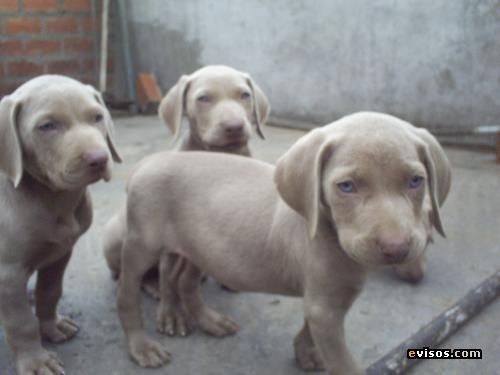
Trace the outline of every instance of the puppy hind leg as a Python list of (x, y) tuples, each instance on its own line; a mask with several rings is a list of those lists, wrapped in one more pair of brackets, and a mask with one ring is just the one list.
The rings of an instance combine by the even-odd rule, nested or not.
[(105, 226), (103, 237), (103, 251), (106, 262), (110, 270), (112, 279), (114, 280), (118, 280), (120, 272), (121, 257), (122, 253), (123, 239), (126, 230), (122, 227), (127, 224), (120, 222), (120, 216), (115, 215)]
[(156, 327), (158, 332), (172, 336), (179, 334), (181, 336), (186, 336), (191, 332), (190, 319), (187, 313), (184, 309), (177, 293), (180, 274), (183, 272), (188, 263), (186, 259), (176, 254), (164, 252), (161, 257), (159, 268), (159, 290), (160, 302), (157, 310)]
[(193, 264), (188, 262), (180, 275), (179, 282), (179, 295), (182, 303), (189, 315), (193, 317), (195, 321), (203, 331), (213, 336), (221, 337), (235, 334), (239, 330), (239, 326), (230, 319), (204, 304), (201, 298), (200, 289), (200, 281), (203, 273)]
[(43, 339), (55, 343), (63, 342), (71, 338), (77, 333), (79, 329), (75, 322), (68, 318), (57, 314), (57, 305), (62, 293), (62, 288), (64, 272), (71, 255), (71, 250), (68, 254), (48, 266), (38, 270), (35, 294), (35, 298), (36, 314), (40, 323), (40, 332)]

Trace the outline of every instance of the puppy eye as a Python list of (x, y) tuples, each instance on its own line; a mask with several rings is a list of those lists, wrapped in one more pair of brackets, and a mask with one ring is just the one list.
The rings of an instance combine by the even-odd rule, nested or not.
[(251, 96), (249, 92), (243, 92), (240, 94), (240, 98), (244, 100), (246, 100), (250, 98)]
[(196, 100), (199, 102), (207, 103), (210, 102), (210, 97), (207, 95), (202, 95), (198, 96)]
[(51, 121), (48, 121), (38, 126), (38, 130), (45, 131), (49, 131), (57, 129), (57, 127), (56, 123)]
[(408, 185), (410, 189), (416, 189), (420, 187), (421, 186), (424, 179), (422, 176), (414, 175), (409, 181)]
[(356, 190), (353, 182), (351, 181), (345, 181), (337, 184), (338, 188), (344, 193), (354, 193)]
[(95, 123), (101, 122), (103, 119), (103, 115), (101, 114), (96, 114), (94, 119)]

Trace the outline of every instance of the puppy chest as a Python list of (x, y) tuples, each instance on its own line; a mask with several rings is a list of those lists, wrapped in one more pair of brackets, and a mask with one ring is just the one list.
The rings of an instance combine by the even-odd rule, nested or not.
[(52, 263), (66, 254), (72, 249), (75, 243), (86, 228), (82, 227), (81, 223), (70, 217), (51, 217), (43, 226), (42, 231), (38, 231), (37, 235), (31, 237), (30, 254), (28, 261), (31, 268), (36, 269), (40, 268)]
[(53, 227), (53, 235), (49, 240), (54, 243), (63, 247), (67, 246), (72, 247), (79, 237), (79, 236), (85, 232), (89, 225), (87, 225), (76, 218), (74, 214), (69, 216), (58, 216), (54, 218)]
[(76, 218), (75, 215), (69, 214), (71, 215), (41, 215), (37, 224), (37, 230), (32, 232), (33, 234), (31, 241), (34, 247), (38, 246), (50, 248), (60, 248), (67, 249), (73, 247), (79, 236), (85, 232), (89, 225)]

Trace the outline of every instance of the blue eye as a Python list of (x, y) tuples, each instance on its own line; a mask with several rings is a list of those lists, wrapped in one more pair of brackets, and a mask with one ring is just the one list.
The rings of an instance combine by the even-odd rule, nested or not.
[(337, 184), (338, 187), (342, 192), (347, 193), (351, 193), (355, 192), (355, 187), (353, 182), (351, 181), (345, 181)]
[(201, 96), (197, 97), (197, 101), (206, 103), (210, 101), (210, 97), (207, 95), (199, 95)]
[(38, 126), (38, 129), (42, 131), (48, 131), (55, 130), (57, 127), (55, 123), (51, 121), (48, 121)]
[(420, 187), (421, 186), (424, 179), (423, 177), (416, 175), (409, 180), (409, 181), (408, 185), (410, 189), (416, 189)]

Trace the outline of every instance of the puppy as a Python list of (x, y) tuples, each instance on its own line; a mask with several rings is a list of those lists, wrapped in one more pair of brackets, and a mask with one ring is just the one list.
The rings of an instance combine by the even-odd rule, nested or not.
[[(0, 221), (0, 320), (5, 330), (7, 341), (16, 356), (17, 374), (64, 374), (61, 362), (55, 354), (44, 349), (41, 344), (41, 339), (57, 343), (67, 340), (74, 336), (78, 329), (77, 325), (67, 317), (58, 315), (56, 307), (61, 296), (64, 271), (69, 260), (75, 243), (91, 224), (92, 208), (87, 186), (101, 179), (110, 180), (112, 160), (119, 162), (120, 158), (112, 139), (113, 127), (111, 118), (99, 93), (92, 88), (67, 77), (46, 74), (21, 85), (13, 94), (3, 98), (0, 104)], [(29, 304), (26, 290), (28, 279), (36, 271), (35, 316)]]
[[(251, 156), (248, 144), (253, 124), (258, 135), (264, 139), (261, 128), (269, 116), (270, 108), (268, 100), (260, 88), (249, 75), (229, 67), (216, 65), (202, 68), (189, 75), (183, 75), (162, 100), (159, 109), (159, 116), (168, 127), (176, 140), (180, 137), (182, 118), (187, 117), (189, 124), (189, 131), (185, 133), (181, 142), (175, 149), (181, 151), (190, 151), (199, 150), (231, 153), (246, 156)], [(114, 278), (119, 274), (122, 243), (126, 230), (125, 205), (107, 222), (103, 243), (104, 255)], [(187, 334), (188, 330), (182, 314), (178, 314), (175, 308), (177, 304), (175, 286), (178, 275), (187, 265), (181, 257), (173, 254), (164, 266), (171, 271), (171, 286), (165, 291), (169, 296), (169, 302), (161, 308), (168, 310), (172, 322), (167, 329), (168, 334), (174, 335), (178, 332), (182, 335)], [(143, 285), (144, 290), (154, 298), (158, 298), (158, 279), (154, 272), (150, 272)]]
[(330, 374), (358, 374), (362, 372), (350, 354), (344, 339), (344, 317), (363, 285), (367, 267), (400, 264), (420, 258), (431, 239), (433, 226), (444, 236), (439, 210), (447, 195), (450, 184), (450, 165), (442, 149), (430, 133), (389, 115), (368, 112), (351, 115), (310, 132), (299, 140), (279, 159), (276, 168), (269, 164), (237, 156), (196, 152), (182, 154), (163, 152), (149, 157), (129, 180), (127, 207), (127, 233), (122, 255), (123, 259), (118, 295), (118, 311), (127, 339), (130, 356), (142, 367), (157, 367), (166, 362), (167, 353), (161, 345), (147, 337), (143, 329), (140, 311), (140, 278), (160, 258), (161, 280), (165, 281), (161, 263), (171, 253), (181, 254), (194, 264), (180, 279), (179, 289), (182, 306), (202, 325), (215, 312), (202, 303), (199, 291), (199, 269), (236, 290), (284, 294), (304, 297), (305, 322), (294, 343), (296, 359), (301, 367), (307, 370), (326, 368)]

